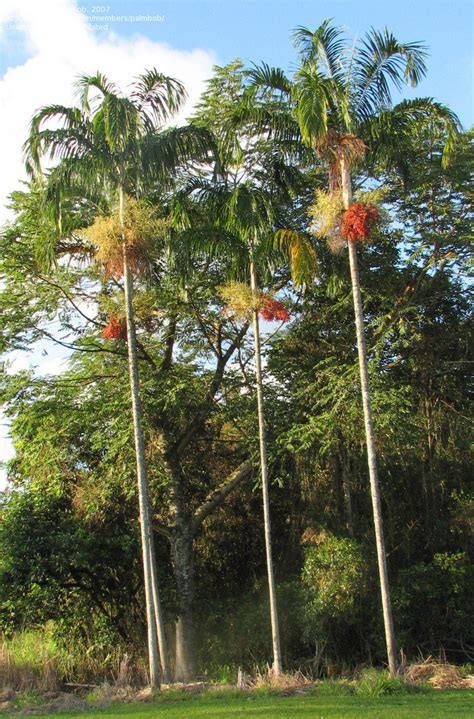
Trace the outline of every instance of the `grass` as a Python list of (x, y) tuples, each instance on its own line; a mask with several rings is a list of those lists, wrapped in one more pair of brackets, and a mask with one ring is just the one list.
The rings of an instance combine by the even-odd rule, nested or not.
[(349, 696), (342, 693), (338, 696), (316, 692), (312, 695), (287, 696), (227, 693), (207, 693), (201, 696), (191, 696), (176, 695), (148, 704), (128, 704), (116, 705), (103, 710), (91, 710), (84, 713), (66, 713), (42, 716), (51, 719), (71, 719), (82, 715), (86, 719), (102, 719), (108, 717), (139, 719), (181, 719), (185, 716), (190, 719), (376, 719), (443, 719), (451, 717), (458, 719), (470, 719), (474, 714), (474, 692), (470, 690), (445, 691), (427, 690), (414, 694), (404, 694), (373, 697)]

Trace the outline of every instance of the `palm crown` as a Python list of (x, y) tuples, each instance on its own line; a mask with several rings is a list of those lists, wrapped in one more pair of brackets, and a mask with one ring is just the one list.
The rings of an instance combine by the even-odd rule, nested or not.
[(32, 119), (29, 137), (25, 145), (27, 167), (32, 175), (41, 172), (41, 158), (47, 154), (52, 161), (61, 161), (50, 173), (50, 187), (67, 185), (70, 190), (79, 185), (84, 190), (95, 191), (99, 185), (112, 191), (120, 186), (125, 193), (140, 194), (145, 181), (165, 181), (177, 165), (198, 155), (203, 157), (209, 148), (209, 134), (200, 128), (182, 127), (165, 129), (165, 124), (180, 108), (186, 95), (183, 85), (178, 81), (163, 75), (153, 69), (139, 76), (132, 86), (129, 96), (122, 96), (115, 85), (101, 74), (81, 77), (77, 83), (80, 106), (68, 107), (57, 105), (43, 107)]
[(368, 150), (389, 164), (400, 163), (403, 159), (403, 137), (409, 135), (415, 123), (429, 118), (442, 123), (446, 136), (444, 162), (448, 162), (459, 128), (459, 120), (447, 107), (429, 98), (405, 100), (394, 106), (392, 100), (392, 89), (401, 90), (405, 83), (415, 87), (426, 73), (426, 49), (420, 42), (402, 44), (386, 29), (380, 32), (372, 29), (355, 45), (350, 44), (341, 29), (332, 25), (330, 20), (325, 20), (314, 32), (301, 26), (294, 31), (294, 38), (301, 62), (291, 82), (281, 70), (263, 65), (250, 71), (254, 88), (270, 88), (291, 98), (302, 139), (326, 158), (331, 164), (343, 151), (349, 161), (360, 158)]

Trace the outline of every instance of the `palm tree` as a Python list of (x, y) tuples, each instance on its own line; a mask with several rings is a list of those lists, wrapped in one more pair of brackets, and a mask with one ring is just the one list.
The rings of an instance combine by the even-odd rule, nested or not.
[[(248, 91), (248, 74), (239, 60), (217, 69), (198, 106), (194, 121), (211, 129), (215, 138), (217, 161), (211, 180), (198, 179), (183, 194), (192, 195), (213, 223), (204, 241), (192, 242), (194, 252), (201, 251), (225, 260), (228, 278), (243, 280), (241, 288), (244, 310), (241, 314), (252, 321), (254, 349), (260, 468), (264, 519), (264, 532), (273, 656), (272, 672), (277, 676), (282, 670), (280, 636), (272, 548), (267, 446), (259, 312), (261, 289), (259, 283), (273, 258), (283, 254), (289, 258), (295, 285), (304, 285), (315, 270), (315, 254), (309, 239), (300, 233), (288, 230), (275, 233), (275, 227), (283, 221), (278, 211), (281, 200), (289, 202), (294, 195), (295, 177), (300, 175), (294, 161), (301, 159), (302, 143), (293, 144), (295, 122), (281, 98), (272, 96), (254, 97)], [(275, 125), (282, 131), (276, 143), (271, 136)]]
[[(259, 316), (262, 292), (260, 280), (265, 274), (269, 276), (268, 263), (284, 257), (289, 261), (294, 286), (303, 286), (313, 278), (316, 270), (316, 255), (308, 237), (293, 230), (274, 230), (276, 219), (274, 209), (278, 202), (272, 193), (255, 182), (255, 178), (248, 177), (229, 184), (225, 178), (227, 167), (223, 162), (224, 154), (220, 152), (220, 168), (224, 178), (221, 182), (195, 181), (190, 188), (201, 211), (212, 219), (217, 236), (208, 231), (205, 242), (192, 240), (194, 252), (226, 259), (227, 276), (239, 279), (234, 290), (223, 293), (231, 311), (234, 304), (239, 306), (239, 317), (252, 320), (253, 331), (260, 467), (264, 520), (264, 532), (273, 656), (272, 672), (278, 676), (282, 671), (281, 649), (272, 545), (268, 464), (261, 341)], [(234, 291), (239, 296), (235, 300)]]
[[(204, 154), (208, 147), (206, 134), (202, 131), (185, 127), (163, 130), (163, 125), (180, 107), (185, 97), (185, 90), (181, 83), (152, 69), (137, 78), (128, 97), (121, 95), (114, 84), (101, 74), (81, 77), (78, 83), (80, 107), (53, 105), (41, 108), (32, 119), (29, 137), (25, 145), (26, 163), (31, 175), (41, 174), (41, 159), (46, 153), (51, 160), (61, 160), (50, 175), (50, 189), (59, 199), (69, 193), (97, 192), (112, 202), (117, 201), (120, 225), (124, 228), (124, 199), (126, 194), (139, 196), (149, 182), (166, 182), (180, 162), (185, 162), (198, 153)], [(147, 623), (150, 685), (160, 687), (159, 651), (164, 681), (169, 681), (170, 674), (158, 587), (142, 422), (136, 338), (133, 310), (133, 279), (124, 231), (122, 232), (123, 280), (128, 352), (128, 361), (135, 446)]]
[[(300, 58), (300, 65), (291, 84), (281, 70), (261, 66), (253, 71), (254, 87), (272, 87), (287, 95), (292, 101), (303, 141), (329, 164), (329, 192), (340, 192), (346, 211), (352, 204), (351, 169), (362, 161), (367, 152), (373, 157), (395, 164), (402, 162), (399, 146), (404, 135), (422, 118), (436, 118), (443, 122), (447, 133), (444, 160), (448, 161), (458, 129), (457, 118), (444, 106), (427, 98), (403, 102), (393, 107), (391, 85), (400, 90), (404, 82), (416, 86), (425, 73), (425, 48), (419, 43), (401, 44), (386, 28), (382, 33), (372, 29), (357, 45), (349, 45), (341, 31), (327, 20), (314, 31), (301, 27), (295, 30), (294, 35)], [(371, 494), (388, 661), (391, 675), (397, 670), (396, 646), (390, 598), (371, 405), (364, 331), (364, 324), (356, 245), (349, 240), (348, 245), (354, 309)]]

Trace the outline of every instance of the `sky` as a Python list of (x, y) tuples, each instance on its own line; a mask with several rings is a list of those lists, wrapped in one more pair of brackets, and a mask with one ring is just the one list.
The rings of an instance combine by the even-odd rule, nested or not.
[[(111, 0), (102, 4), (69, 0), (0, 0), (0, 156), (3, 162), (0, 177), (0, 224), (10, 219), (5, 207), (8, 195), (24, 178), (21, 150), (32, 114), (42, 105), (53, 103), (70, 105), (74, 100), (73, 84), (79, 75), (101, 71), (125, 90), (128, 83), (144, 69), (154, 67), (183, 81), (188, 88), (189, 100), (182, 114), (189, 114), (215, 64), (223, 65), (238, 57), (248, 64), (264, 62), (281, 67), (291, 74), (297, 62), (290, 32), (299, 25), (315, 29), (326, 17), (343, 27), (351, 38), (361, 37), (371, 26), (380, 29), (386, 26), (402, 42), (423, 41), (429, 50), (428, 75), (415, 90), (407, 89), (405, 97), (428, 96), (450, 105), (466, 128), (473, 124), (473, 2), (465, 0), (284, 0)], [(58, 372), (64, 367), (64, 355), (43, 347), (31, 356), (16, 353), (12, 359), (11, 372), (35, 364), (38, 372)], [(0, 460), (6, 460), (12, 453), (4, 420), (0, 412)]]

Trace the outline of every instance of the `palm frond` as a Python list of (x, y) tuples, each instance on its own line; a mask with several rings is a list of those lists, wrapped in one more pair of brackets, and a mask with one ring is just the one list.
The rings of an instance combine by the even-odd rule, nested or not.
[(130, 140), (136, 138), (139, 121), (139, 116), (137, 110), (131, 101), (127, 98), (120, 97), (114, 94), (107, 94), (104, 98), (96, 117), (103, 116), (104, 126), (105, 138), (111, 151), (123, 151), (128, 145)]
[[(119, 178), (113, 160), (104, 153), (99, 157), (94, 153), (88, 153), (81, 156), (74, 156), (63, 159), (60, 163), (49, 171), (47, 179), (48, 192), (55, 193), (57, 188), (62, 188), (63, 194), (67, 194), (73, 200), (78, 201), (90, 199), (97, 204), (110, 201), (111, 198), (115, 198), (115, 188)], [(104, 167), (108, 168), (107, 174), (104, 176)], [(98, 182), (99, 177), (102, 181)]]
[(417, 85), (426, 72), (426, 49), (424, 45), (417, 42), (402, 45), (386, 28), (381, 32), (372, 29), (365, 37), (356, 52), (353, 60), (354, 102), (354, 112), (360, 121), (366, 120), (372, 115), (389, 107), (392, 102), (391, 85), (400, 90), (404, 84), (409, 83), (413, 86)]
[(285, 251), (289, 259), (292, 277), (295, 286), (300, 287), (306, 286), (313, 281), (317, 272), (318, 266), (316, 253), (310, 241), (303, 233), (290, 229), (281, 229), (276, 231), (274, 238), (274, 247), (280, 251)]
[(444, 167), (448, 164), (455, 149), (461, 128), (460, 120), (448, 107), (429, 98), (418, 98), (413, 100), (406, 100), (399, 103), (394, 107), (381, 113), (362, 124), (360, 130), (370, 148), (372, 157), (377, 159), (387, 166), (402, 168), (405, 174), (409, 169), (405, 167), (407, 148), (412, 144), (413, 132), (421, 123), (436, 122), (440, 124), (445, 134), (445, 142), (442, 159), (442, 163)]
[(91, 109), (89, 98), (91, 88), (95, 88), (104, 97), (110, 94), (117, 94), (117, 88), (115, 84), (108, 80), (106, 76), (97, 71), (95, 75), (83, 75), (78, 78), (75, 84), (76, 92), (82, 108), (84, 112), (89, 113)]
[(183, 84), (179, 81), (175, 79), (158, 72), (154, 67), (137, 77), (133, 85), (133, 90), (130, 94), (130, 98), (137, 107), (140, 113), (145, 112), (146, 114), (148, 107), (151, 111), (152, 120), (156, 125), (161, 125), (165, 122), (180, 109), (187, 96), (186, 90)]
[(273, 221), (274, 209), (269, 195), (263, 189), (243, 183), (231, 190), (227, 201), (221, 210), (226, 229), (232, 232), (236, 232), (244, 241), (255, 241), (259, 234), (267, 232)]
[(331, 25), (331, 19), (326, 19), (314, 32), (305, 27), (300, 26), (293, 31), (294, 44), (297, 48), (304, 64), (312, 64), (321, 72), (342, 85), (345, 73), (344, 54), (346, 43), (342, 28)]
[(142, 170), (147, 179), (163, 182), (170, 179), (170, 174), (189, 163), (204, 163), (216, 158), (217, 153), (214, 136), (208, 129), (190, 125), (172, 128), (156, 134), (147, 133), (140, 144), (142, 160)]
[(279, 68), (272, 67), (265, 63), (259, 65), (253, 64), (252, 68), (245, 71), (244, 74), (249, 80), (247, 87), (253, 89), (277, 91), (284, 95), (289, 96), (291, 92), (291, 82), (286, 76), (283, 70)]
[(306, 67), (302, 67), (298, 73), (294, 93), (294, 97), (296, 104), (296, 114), (301, 131), (303, 141), (310, 145), (314, 146), (326, 135), (328, 128), (328, 113), (332, 103), (331, 93), (328, 81), (321, 74)]
[(47, 144), (47, 136), (46, 131), (42, 129), (45, 123), (52, 121), (58, 128), (63, 130), (63, 136), (67, 135), (68, 130), (77, 137), (81, 135), (84, 139), (86, 135), (84, 131), (86, 127), (85, 119), (78, 108), (54, 104), (49, 106), (42, 107), (31, 119), (28, 138), (23, 147), (25, 161), (28, 173), (32, 176), (36, 172), (41, 172), (41, 157), (44, 153), (45, 148)]

